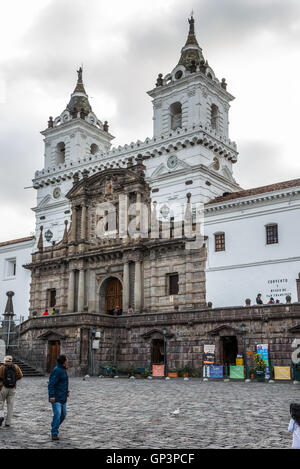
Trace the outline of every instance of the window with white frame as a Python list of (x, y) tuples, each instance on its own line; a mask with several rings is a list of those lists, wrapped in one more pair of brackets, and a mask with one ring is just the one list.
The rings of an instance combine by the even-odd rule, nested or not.
[(16, 275), (16, 258), (12, 258), (10, 259), (6, 259), (5, 264), (5, 272), (4, 274), (6, 278), (15, 277)]

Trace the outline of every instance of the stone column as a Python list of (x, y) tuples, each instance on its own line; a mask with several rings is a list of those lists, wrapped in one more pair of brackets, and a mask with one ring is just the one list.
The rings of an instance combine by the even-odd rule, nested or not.
[(136, 229), (139, 230), (140, 230), (141, 226), (141, 206), (142, 196), (140, 192), (137, 192), (136, 199)]
[(71, 235), (71, 242), (75, 242), (76, 240), (76, 228), (77, 212), (76, 207), (73, 207), (72, 214), (72, 218)]
[(300, 272), (298, 275), (298, 279), (296, 279), (297, 295), (297, 299), (299, 303), (300, 301)]
[(85, 282), (85, 272), (82, 268), (79, 272), (78, 291), (78, 312), (83, 312), (84, 310)]
[(86, 234), (87, 236), (86, 229), (87, 224), (86, 223), (87, 209), (86, 205), (83, 205), (82, 208), (81, 229), (81, 239), (84, 240), (86, 239)]
[(134, 297), (135, 301), (134, 308), (136, 312), (140, 312), (141, 311), (142, 303), (142, 271), (141, 262), (142, 261), (138, 260), (135, 263), (135, 276), (134, 293)]
[(68, 312), (74, 312), (74, 302), (75, 290), (74, 292), (75, 286), (75, 274), (74, 270), (72, 270), (69, 275), (68, 295)]
[(123, 314), (124, 312), (126, 313), (128, 309), (129, 305), (130, 286), (129, 273), (129, 262), (125, 262), (123, 268), (123, 297), (122, 304)]

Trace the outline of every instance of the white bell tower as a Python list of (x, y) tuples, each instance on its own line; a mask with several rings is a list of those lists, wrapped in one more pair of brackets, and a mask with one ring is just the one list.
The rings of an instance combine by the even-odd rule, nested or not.
[(99, 158), (101, 154), (109, 152), (113, 136), (108, 131), (107, 121), (101, 122), (93, 111), (83, 84), (82, 73), (82, 67), (77, 71), (78, 77), (76, 86), (64, 111), (56, 118), (49, 117), (48, 128), (40, 133), (44, 136), (45, 149), (43, 170), (36, 172), (33, 185), (37, 190), (37, 206), (33, 209), (36, 214), (36, 239), (39, 240), (40, 226), (44, 228), (44, 233), (48, 233), (49, 243), (57, 242), (62, 239), (66, 220), (70, 222), (71, 216), (69, 202), (64, 195), (71, 189), (73, 182), (73, 177), (76, 172), (80, 174), (90, 166), (92, 161)]

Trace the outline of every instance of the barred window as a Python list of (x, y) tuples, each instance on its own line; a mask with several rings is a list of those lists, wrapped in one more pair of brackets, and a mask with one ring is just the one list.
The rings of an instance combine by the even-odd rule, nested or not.
[(170, 274), (168, 275), (169, 279), (169, 295), (177, 295), (179, 291), (179, 286), (178, 281), (179, 283), (179, 278), (178, 273), (173, 273), (175, 274)]
[(225, 233), (217, 233), (219, 234), (215, 234), (215, 250), (216, 252), (221, 251), (225, 251)]
[(48, 293), (47, 306), (48, 307), (55, 307), (56, 305), (56, 289), (49, 289), (47, 293)]
[(269, 224), (271, 225), (266, 225), (266, 243), (269, 244), (274, 244), (278, 243), (278, 225), (276, 224)]

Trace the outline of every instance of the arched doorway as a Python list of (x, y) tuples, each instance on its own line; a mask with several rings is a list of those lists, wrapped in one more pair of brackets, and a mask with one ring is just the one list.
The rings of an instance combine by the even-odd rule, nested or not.
[(235, 336), (222, 336), (221, 339), (222, 348), (221, 351), (221, 359), (223, 364), (226, 365), (235, 365), (238, 352), (238, 346), (237, 337)]
[(121, 282), (118, 278), (114, 277), (109, 277), (102, 283), (100, 291), (100, 312), (104, 312), (107, 314), (112, 314), (116, 306), (119, 306), (119, 308), (122, 312), (122, 286)]

